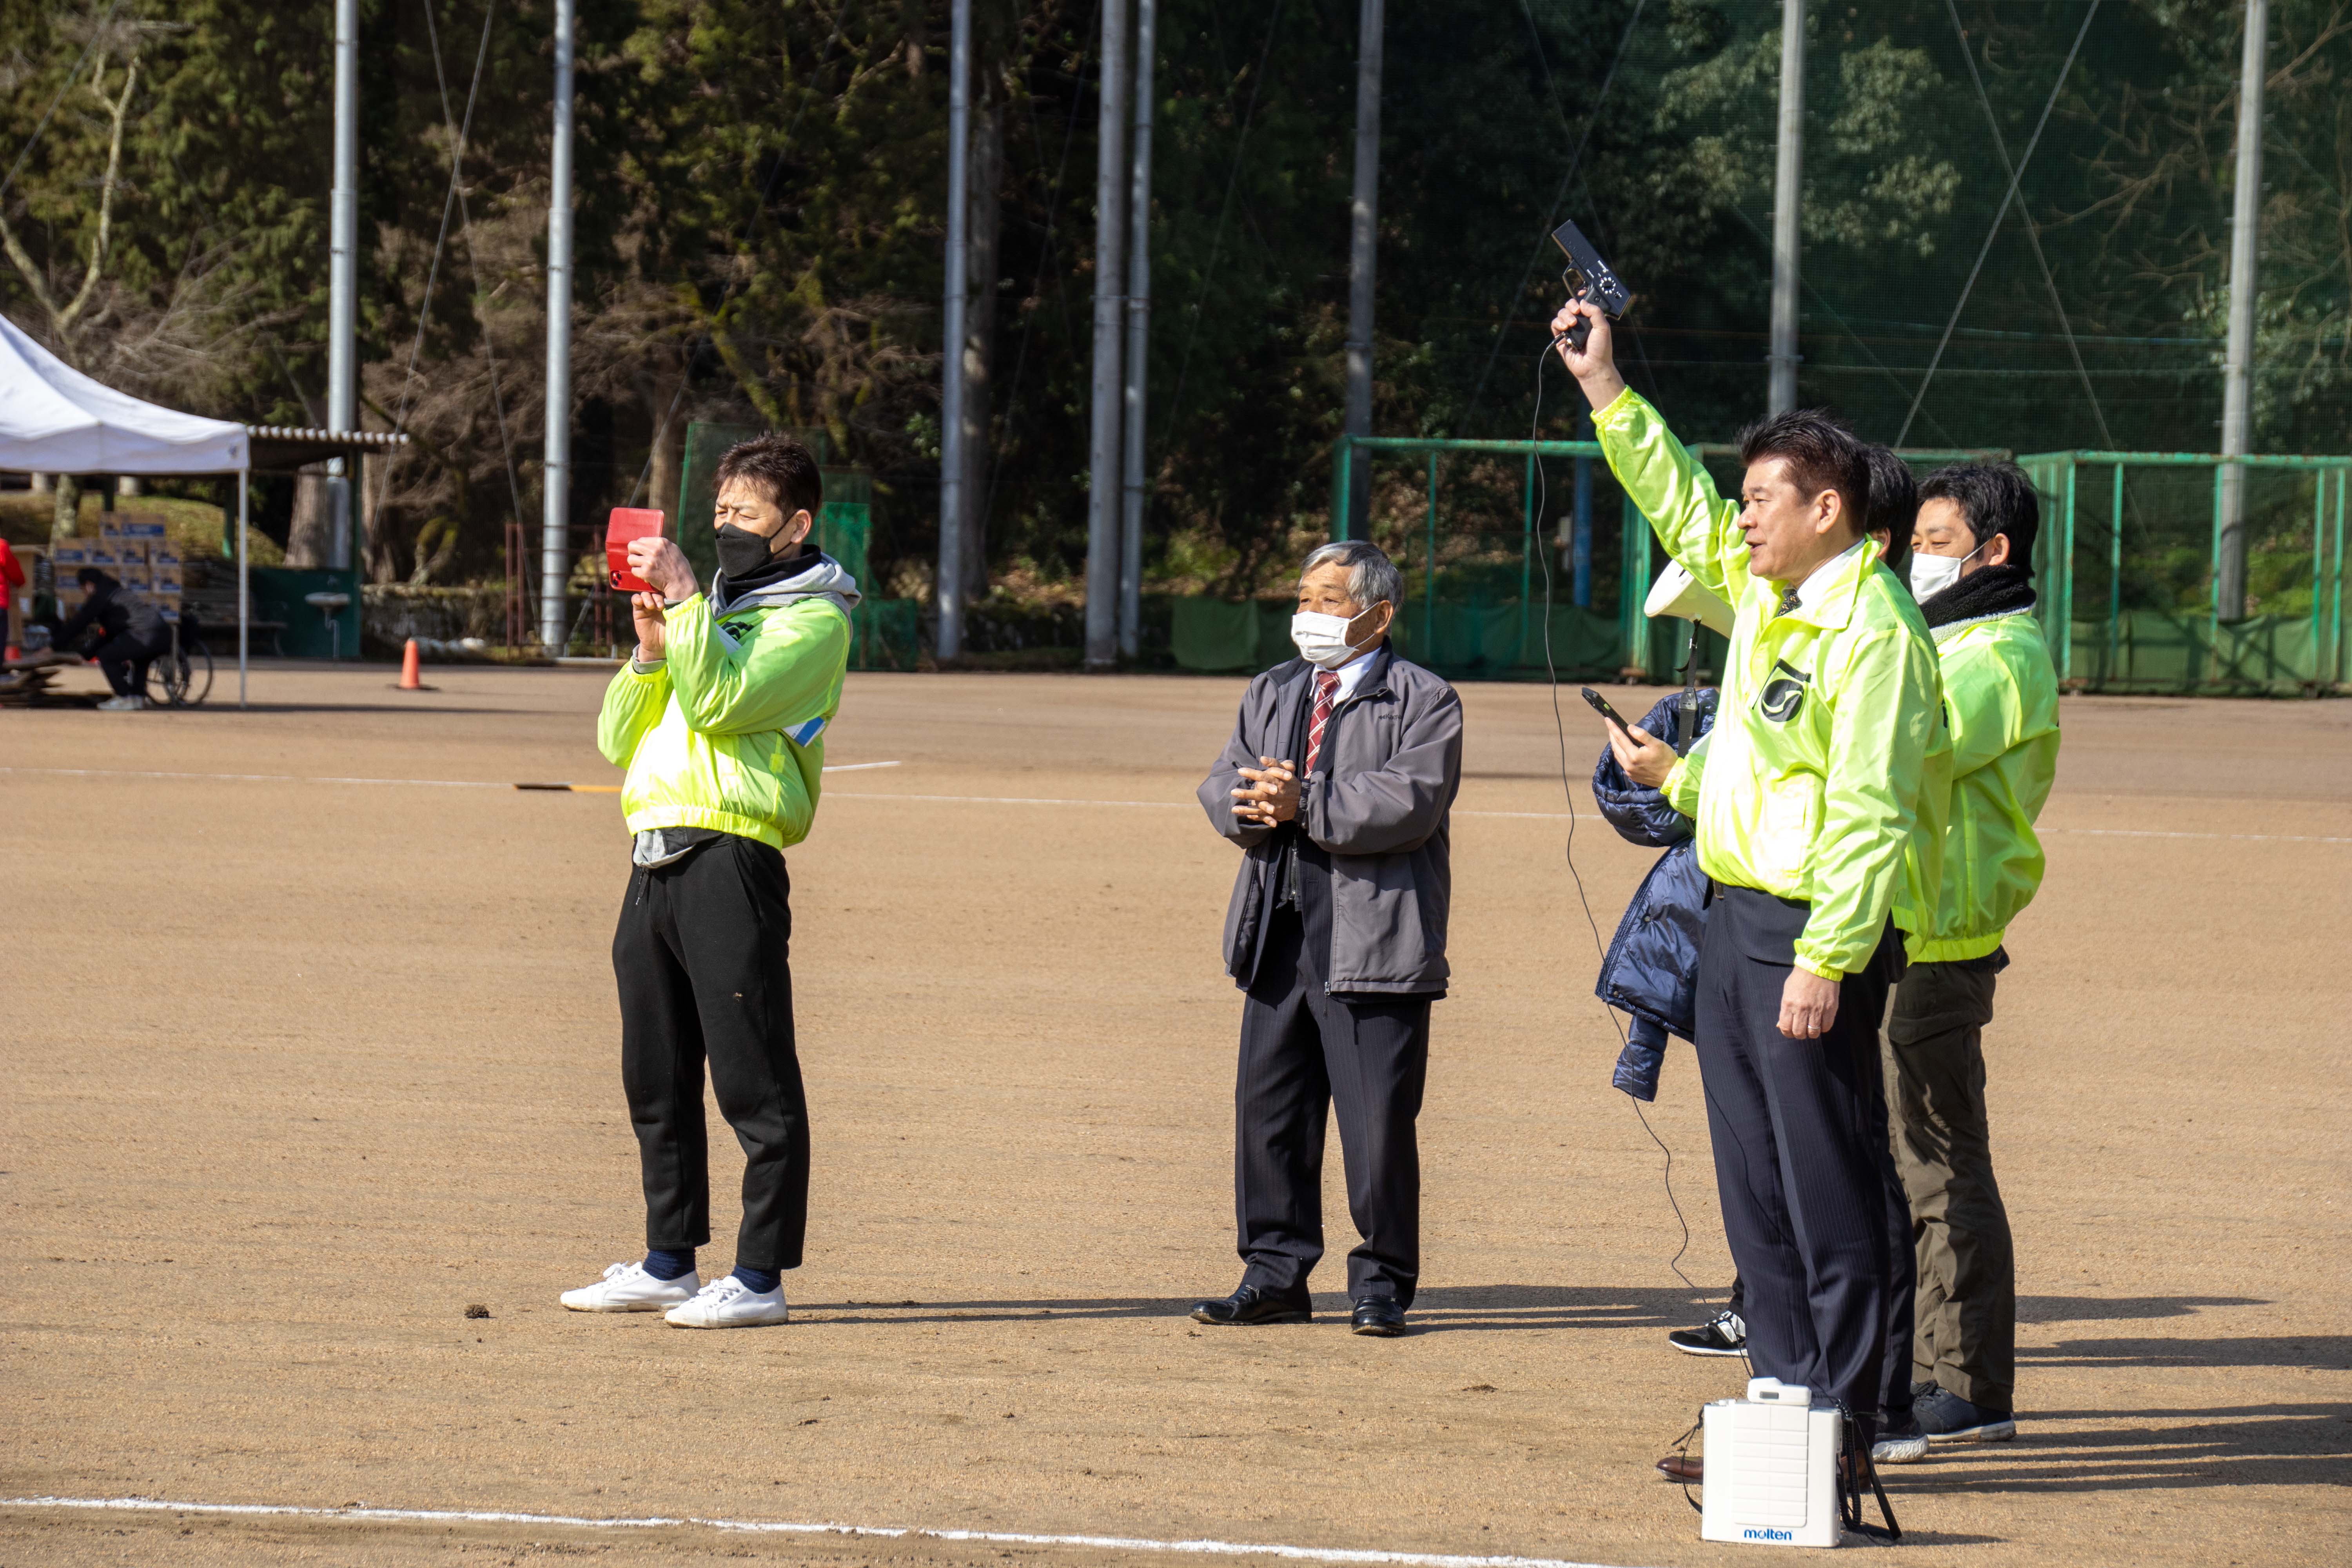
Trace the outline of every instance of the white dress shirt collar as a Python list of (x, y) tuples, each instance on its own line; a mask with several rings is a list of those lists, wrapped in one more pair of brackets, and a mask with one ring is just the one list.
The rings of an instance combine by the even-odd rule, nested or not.
[(1816, 604), (1829, 579), (1838, 572), (1842, 563), (1857, 552), (1868, 548), (1874, 549), (1876, 541), (1865, 533), (1855, 544), (1814, 569), (1794, 591), (1799, 606)]
[(1339, 683), (1334, 694), (1334, 705), (1349, 700), (1357, 693), (1376, 661), (1376, 657), (1382, 644), (1375, 644), (1373, 647), (1358, 656), (1338, 670)]

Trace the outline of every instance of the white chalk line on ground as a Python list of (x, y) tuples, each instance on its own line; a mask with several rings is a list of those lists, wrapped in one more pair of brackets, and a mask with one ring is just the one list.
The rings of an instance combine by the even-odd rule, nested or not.
[(703, 1518), (568, 1516), (499, 1510), (418, 1510), (183, 1502), (143, 1498), (86, 1499), (46, 1496), (0, 1499), (0, 1507), (67, 1509), (251, 1517), (281, 1517), (420, 1523), (478, 1523), (634, 1530), (693, 1527), (740, 1533), (846, 1536), (1226, 1556), (1265, 1556), (1318, 1563), (1397, 1565), (1401, 1568), (1604, 1568), (1608, 1565), (1523, 1556), (1449, 1554), (1221, 1542), (1213, 1540), (1169, 1541), (1152, 1539)]
[[(411, 785), (424, 787), (475, 787), (510, 790), (516, 786), (507, 782), (341, 776), (289, 775), (138, 770), (0, 766), (0, 773), (92, 777), (121, 777), (203, 780), (235, 782), (284, 782), (354, 785)], [(826, 773), (888, 768), (903, 765), (899, 761), (887, 761), (864, 763), (828, 765), (822, 770)]]
[[(0, 773), (69, 776), (162, 778), (248, 782), (289, 782), (334, 784), (512, 789), (506, 782), (175, 772), (162, 771), (0, 766)], [(1197, 810), (1196, 801), (1146, 801), (1096, 798), (1023, 797), (831, 791), (825, 799), (1076, 807), (1098, 807)], [(2255, 842), (2352, 844), (2352, 836), (2331, 836), (2092, 828), (2043, 826), (2038, 832), (2091, 836)], [(1451, 815), (1468, 818), (1569, 822), (1570, 814), (1457, 809)], [(827, 766), (822, 771), (828, 773), (891, 768), (905, 765), (897, 760)]]

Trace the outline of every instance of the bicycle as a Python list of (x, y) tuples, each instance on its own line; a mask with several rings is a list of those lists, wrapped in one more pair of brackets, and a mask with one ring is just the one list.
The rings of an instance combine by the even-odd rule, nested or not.
[(198, 706), (207, 698), (214, 678), (213, 658), (200, 637), (184, 643), (180, 620), (175, 616), (168, 622), (171, 639), (170, 647), (149, 663), (147, 679), (150, 700), (160, 705), (176, 708)]

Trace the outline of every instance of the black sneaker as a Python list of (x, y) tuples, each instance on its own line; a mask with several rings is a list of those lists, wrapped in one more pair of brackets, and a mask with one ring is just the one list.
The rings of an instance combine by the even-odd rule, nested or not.
[(1959, 1443), (2004, 1441), (2014, 1438), (2017, 1427), (2012, 1414), (1979, 1406), (1939, 1387), (1914, 1403), (1914, 1418), (1917, 1428), (1934, 1447)]
[(1745, 1354), (1745, 1325), (1743, 1317), (1727, 1310), (1701, 1328), (1671, 1331), (1668, 1337), (1669, 1344), (1685, 1353), (1705, 1356), (1737, 1356)]

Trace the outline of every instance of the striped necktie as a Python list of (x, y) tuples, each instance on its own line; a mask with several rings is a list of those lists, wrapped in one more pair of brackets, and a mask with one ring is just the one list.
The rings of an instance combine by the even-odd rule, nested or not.
[(1335, 671), (1318, 671), (1316, 677), (1316, 700), (1311, 717), (1305, 767), (1303, 776), (1314, 774), (1319, 759), (1325, 731), (1332, 714), (1333, 703), (1340, 679)]

